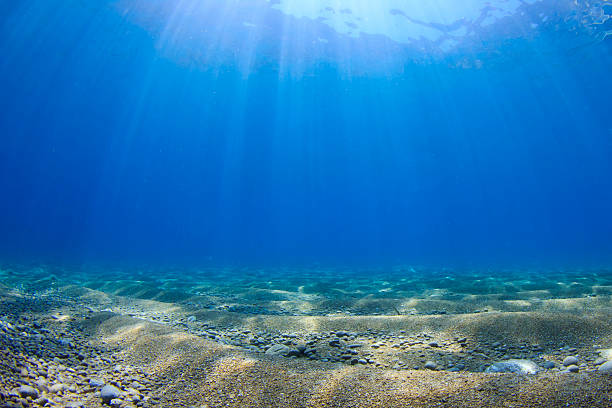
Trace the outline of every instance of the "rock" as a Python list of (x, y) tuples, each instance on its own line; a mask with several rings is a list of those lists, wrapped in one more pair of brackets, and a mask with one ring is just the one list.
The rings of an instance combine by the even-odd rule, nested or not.
[(593, 364), (596, 366), (598, 366), (607, 362), (608, 361), (604, 358), (600, 357), (596, 359)]
[(117, 399), (121, 394), (120, 390), (114, 386), (110, 385), (106, 385), (102, 388), (100, 396), (101, 400), (106, 403), (110, 403), (112, 399)]
[(547, 369), (551, 369), (555, 368), (555, 363), (551, 361), (547, 361), (543, 363), (543, 368)]
[(493, 364), (484, 371), (487, 373), (504, 373), (527, 374), (536, 374), (540, 369), (533, 361), (529, 360), (510, 359), (502, 362), (497, 362)]
[(268, 348), (265, 353), (266, 355), (287, 356), (291, 353), (292, 349), (285, 345), (279, 344), (275, 344)]
[(287, 357), (298, 357), (302, 355), (302, 354), (299, 350), (291, 349), (284, 355)]
[[(36, 381), (36, 388), (42, 392), (46, 392), (48, 391), (48, 387), (47, 382), (44, 378), (42, 378)], [(43, 403), (42, 405), (44, 405)]]
[(563, 365), (567, 367), (573, 365), (577, 365), (578, 361), (578, 360), (576, 357), (572, 356), (567, 356), (563, 361)]
[(428, 343), (429, 346), (435, 348), (439, 347), (439, 344), (437, 342), (431, 341), (433, 342)]
[(435, 362), (431, 361), (427, 361), (424, 366), (425, 369), (434, 370), (438, 369), (437, 368), (437, 366)]
[(341, 347), (341, 345), (340, 340), (334, 339), (335, 340), (330, 340), (328, 344), (332, 347)]
[(123, 403), (123, 401), (117, 398), (113, 399), (108, 403), (113, 407), (121, 407)]
[(79, 402), (67, 402), (64, 406), (64, 408), (84, 408), (84, 404)]
[(579, 372), (579, 367), (576, 365), (571, 365), (567, 367), (567, 370), (570, 372), (575, 373)]
[(25, 398), (28, 397), (35, 399), (38, 397), (39, 393), (36, 389), (30, 386), (26, 385), (22, 385), (17, 390), (20, 396)]
[(105, 384), (105, 383), (102, 379), (96, 378), (91, 378), (89, 381), (89, 385), (92, 387), (96, 388), (100, 388), (104, 386)]
[(42, 406), (43, 406), (48, 403), (48, 399), (44, 397), (38, 397), (34, 402), (39, 405)]
[(63, 391), (64, 389), (64, 385), (60, 383), (56, 384), (55, 384), (49, 388), (49, 392), (53, 393), (55, 394)]
[(598, 372), (607, 373), (612, 374), (612, 361), (607, 361), (607, 362), (603, 364), (598, 367)]

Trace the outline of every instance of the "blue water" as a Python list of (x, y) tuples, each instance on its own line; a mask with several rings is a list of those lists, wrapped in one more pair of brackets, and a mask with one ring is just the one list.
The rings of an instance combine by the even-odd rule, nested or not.
[[(365, 2), (347, 0), (345, 9), (313, 11), (343, 16), (340, 20), (290, 9), (300, 2), (253, 0), (99, 0), (0, 1), (0, 254), (2, 261), (286, 265), (312, 263), (352, 265), (422, 264), (446, 266), (539, 265), (609, 266), (612, 260), (612, 18), (612, 4), (605, 1), (498, 1), (500, 6), (518, 5), (494, 19), (494, 2), (469, 1), (476, 16), (445, 16), (442, 22), (429, 21), (448, 1), (423, 6), (433, 10), (398, 10), (397, 1)], [(369, 23), (376, 15), (397, 25)], [(408, 32), (409, 24), (429, 35)]]

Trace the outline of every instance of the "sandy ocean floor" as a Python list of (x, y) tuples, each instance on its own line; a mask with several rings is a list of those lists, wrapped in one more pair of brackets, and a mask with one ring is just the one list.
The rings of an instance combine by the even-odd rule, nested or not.
[[(603, 270), (543, 274), (542, 279), (519, 272), (502, 275), (470, 274), (461, 278), (446, 271), (430, 281), (415, 273), (398, 272), (388, 275), (315, 274), (304, 270), (294, 276), (285, 272), (269, 275), (250, 270), (239, 276), (226, 271), (191, 273), (191, 278), (179, 280), (169, 273), (113, 273), (61, 271), (43, 267), (31, 268), (11, 266), (0, 271), (0, 407), (50, 406), (55, 407), (531, 407), (612, 407), (612, 290), (612, 275)], [(518, 361), (494, 367), (535, 373), (487, 373), (496, 362)]]

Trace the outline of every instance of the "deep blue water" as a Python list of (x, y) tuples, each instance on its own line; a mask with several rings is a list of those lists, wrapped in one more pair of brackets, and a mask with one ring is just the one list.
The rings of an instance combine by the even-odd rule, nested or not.
[(0, 249), (2, 260), (93, 262), (297, 264), (304, 263), (376, 264), (421, 263), (436, 265), (611, 265), (612, 256), (612, 51), (611, 21), (585, 22), (584, 12), (599, 6), (606, 16), (612, 13), (608, 2), (540, 2), (477, 33), (452, 50), (437, 51), (430, 42), (402, 43), (382, 34), (348, 35), (319, 20), (285, 14), (264, 0), (150, 0), (118, 1), (34, 0), (0, 2)]

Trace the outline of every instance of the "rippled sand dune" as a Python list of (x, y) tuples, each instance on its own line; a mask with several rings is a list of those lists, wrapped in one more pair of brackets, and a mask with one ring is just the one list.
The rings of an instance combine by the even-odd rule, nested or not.
[[(345, 303), (351, 312), (343, 314), (341, 305), (334, 303), (338, 310), (326, 314), (330, 294), (312, 293), (300, 295), (274, 289), (262, 292), (236, 288), (232, 298), (253, 305), (262, 302), (260, 313), (234, 311), (213, 302), (225, 291), (217, 287), (213, 293), (198, 293), (214, 304), (203, 307), (190, 296), (164, 301), (128, 296), (116, 281), (96, 282), (105, 292), (58, 276), (51, 280), (39, 278), (19, 283), (20, 272), (4, 273), (0, 301), (1, 338), (3, 346), (1, 397), (8, 408), (24, 402), (28, 406), (101, 406), (154, 407), (158, 406), (195, 407), (408, 407), (433, 406), (460, 407), (611, 406), (612, 378), (607, 361), (612, 357), (612, 301), (609, 295), (599, 295), (575, 288), (580, 297), (549, 297), (535, 302), (523, 293), (505, 301), (492, 294), (453, 299), (404, 300), (414, 307), (405, 315), (397, 305), (385, 315), (385, 301), (377, 302), (376, 314), (358, 314), (358, 304), (367, 304), (369, 297), (352, 294), (353, 302)], [(493, 363), (519, 360), (515, 368), (531, 364), (536, 374), (490, 373)], [(289, 302), (285, 312), (267, 313), (268, 302)], [(156, 299), (185, 291), (157, 289)], [(357, 284), (344, 281), (345, 290)], [(602, 284), (605, 277), (591, 280)]]

